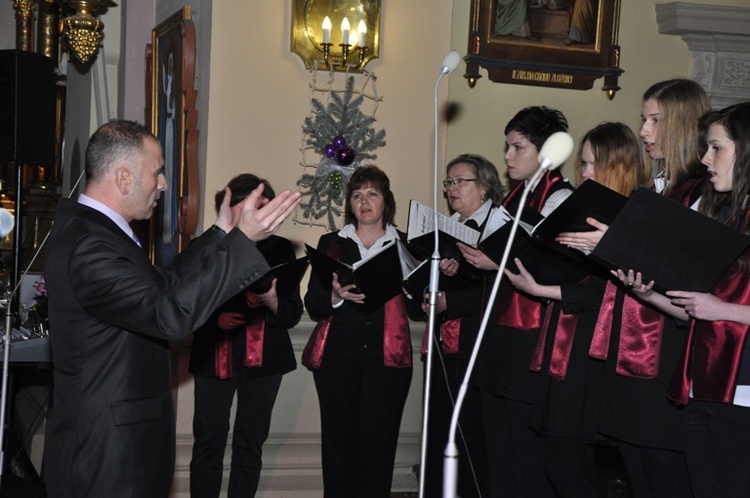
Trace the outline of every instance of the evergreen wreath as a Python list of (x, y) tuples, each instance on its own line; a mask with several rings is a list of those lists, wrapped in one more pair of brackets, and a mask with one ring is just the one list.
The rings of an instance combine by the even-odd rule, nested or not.
[[(316, 88), (317, 62), (312, 71), (311, 94), (310, 98), (311, 110), (302, 127), (303, 133), (301, 150), (302, 156), (303, 175), (297, 182), (303, 197), (294, 219), (298, 223), (325, 227), (330, 230), (337, 229), (337, 221), (343, 216), (346, 186), (354, 170), (367, 160), (375, 160), (377, 156), (374, 151), (385, 144), (385, 131), (373, 129), (377, 107), (382, 98), (377, 95), (374, 73), (364, 70), (365, 81), (361, 88), (355, 90), (355, 78), (347, 73), (345, 89), (334, 89), (334, 72), (330, 71), (327, 85), (322, 88)], [(307, 163), (306, 151), (312, 151), (322, 158), (316, 163)], [(373, 107), (367, 116), (361, 109), (366, 102)], [(326, 104), (316, 97), (317, 93), (325, 97)], [(371, 83), (371, 91), (365, 90)]]

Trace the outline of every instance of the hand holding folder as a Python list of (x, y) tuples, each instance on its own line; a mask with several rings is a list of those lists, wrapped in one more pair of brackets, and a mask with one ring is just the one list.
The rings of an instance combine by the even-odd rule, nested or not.
[(402, 249), (400, 241), (391, 241), (383, 246), (381, 250), (366, 259), (359, 261), (352, 265), (341, 262), (306, 244), (307, 252), (320, 284), (325, 289), (332, 289), (332, 277), (335, 272), (341, 287), (354, 284), (356, 288), (355, 292), (366, 295), (362, 304), (352, 303), (365, 314), (372, 313), (398, 294), (402, 292), (402, 282), (404, 275), (413, 269), (415, 264), (406, 251)]
[(670, 290), (709, 292), (719, 279), (750, 245), (750, 237), (646, 188), (639, 188), (626, 203), (590, 256), (595, 260), (612, 269), (633, 270), (642, 273), (644, 282), (655, 281), (654, 289), (661, 293)]

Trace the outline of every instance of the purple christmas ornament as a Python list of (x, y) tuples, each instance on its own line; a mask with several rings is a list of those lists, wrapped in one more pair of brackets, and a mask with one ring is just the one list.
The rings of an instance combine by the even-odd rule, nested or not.
[(347, 166), (351, 165), (354, 161), (356, 153), (351, 147), (347, 146), (342, 146), (336, 150), (335, 157), (337, 163), (342, 166)]
[(336, 147), (332, 144), (327, 144), (324, 148), (324, 153), (326, 157), (330, 157), (330, 158), (334, 157), (334, 156), (336, 152)]
[(333, 144), (336, 148), (337, 149), (342, 147), (346, 145), (345, 137), (341, 136), (335, 136), (333, 140)]

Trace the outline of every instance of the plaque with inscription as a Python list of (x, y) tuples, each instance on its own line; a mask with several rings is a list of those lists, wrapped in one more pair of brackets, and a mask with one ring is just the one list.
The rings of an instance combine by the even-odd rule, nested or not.
[(597, 79), (604, 78), (603, 89), (611, 100), (619, 89), (618, 80), (623, 71), (619, 66), (620, 50), (618, 39), (620, 0), (472, 0), (465, 77), (472, 88), (481, 77), (480, 67), (486, 70), (490, 80), (494, 82), (584, 90), (591, 89)]

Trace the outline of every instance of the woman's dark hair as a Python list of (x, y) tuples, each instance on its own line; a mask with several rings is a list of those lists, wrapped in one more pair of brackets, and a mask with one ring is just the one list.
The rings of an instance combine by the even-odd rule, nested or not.
[(564, 115), (561, 111), (549, 108), (545, 106), (534, 106), (527, 107), (518, 112), (508, 123), (505, 128), (504, 133), (507, 136), (510, 132), (515, 131), (523, 135), (528, 140), (536, 146), (537, 150), (540, 150), (545, 141), (554, 133), (568, 130), (568, 124)]
[(727, 107), (721, 110), (709, 112), (700, 118), (699, 125), (701, 135), (707, 136), (709, 128), (715, 124), (722, 126), (735, 145), (735, 160), (732, 172), (732, 188), (730, 192), (717, 192), (710, 183), (706, 183), (700, 205), (700, 211), (716, 219), (724, 206), (728, 206), (729, 210), (725, 224), (736, 227), (746, 233), (750, 233), (750, 224), (748, 218), (748, 196), (750, 192), (750, 102), (745, 102)]
[(365, 186), (371, 186), (380, 192), (384, 196), (383, 228), (388, 224), (395, 225), (394, 221), (396, 210), (396, 204), (393, 194), (390, 189), (390, 182), (387, 176), (382, 170), (375, 166), (364, 166), (356, 168), (349, 181), (347, 187), (345, 205), (345, 222), (358, 228), (358, 223), (356, 218), (353, 213), (351, 206), (351, 198), (353, 191), (360, 189)]
[(448, 174), (453, 166), (459, 164), (468, 164), (473, 168), (477, 179), (477, 184), (485, 189), (487, 197), (492, 201), (493, 205), (499, 205), (504, 198), (503, 187), (498, 175), (497, 169), (494, 164), (480, 155), (466, 153), (458, 156), (449, 162), (446, 167), (446, 174)]
[[(271, 200), (275, 197), (275, 193), (272, 187), (268, 181), (260, 178), (253, 174), (246, 173), (238, 175), (231, 179), (227, 186), (231, 189), (231, 195), (230, 206), (234, 206), (243, 200), (262, 183), (264, 186), (262, 197)], [(223, 189), (216, 192), (215, 197), (215, 210), (218, 213), (224, 198), (224, 191)]]

